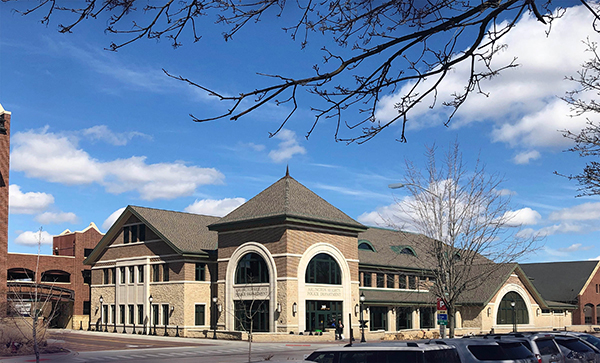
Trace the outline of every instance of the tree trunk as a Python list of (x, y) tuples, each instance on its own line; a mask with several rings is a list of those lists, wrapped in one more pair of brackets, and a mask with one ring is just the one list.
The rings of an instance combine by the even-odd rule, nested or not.
[(34, 310), (32, 326), (33, 328), (32, 334), (33, 342), (33, 346), (36, 359), (36, 363), (39, 363), (40, 359), (40, 355), (37, 336), (37, 329), (38, 315), (38, 311), (37, 306), (34, 305)]
[(455, 309), (452, 304), (447, 306), (448, 312), (448, 327), (447, 325), (448, 334), (449, 338), (454, 338), (455, 332)]

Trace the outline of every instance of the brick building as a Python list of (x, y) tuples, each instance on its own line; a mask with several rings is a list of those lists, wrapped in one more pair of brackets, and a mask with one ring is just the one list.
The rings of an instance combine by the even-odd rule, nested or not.
[[(8, 247), (8, 200), (9, 178), (9, 164), (10, 142), (10, 129), (11, 113), (7, 111), (6, 112), (0, 104), (0, 307), (6, 299), (6, 267)], [(4, 312), (0, 311), (1, 316)]]
[[(433, 241), (421, 235), (362, 226), (287, 174), (279, 180), (223, 218), (131, 206), (126, 208), (84, 263), (92, 265), (91, 319), (93, 324), (108, 326), (111, 331), (147, 332), (156, 325), (161, 333), (206, 337), (215, 329), (219, 335), (231, 336), (246, 330), (251, 323), (255, 332), (311, 335), (331, 327), (331, 322), (342, 318), (347, 335), (350, 327), (358, 328), (361, 308), (368, 322), (368, 334), (380, 336), (390, 332), (438, 328), (435, 316), (435, 298), (428, 288), (434, 283), (432, 270), (435, 266), (426, 253)], [(461, 333), (495, 330), (512, 330), (514, 318), (521, 329), (549, 329), (571, 325), (570, 304), (559, 304), (563, 312), (554, 316), (553, 309), (558, 311), (557, 304), (546, 301), (518, 265), (494, 265), (492, 271), (473, 271), (474, 276), (481, 276), (471, 291), (459, 302), (456, 326)], [(550, 317), (540, 312), (551, 310)]]

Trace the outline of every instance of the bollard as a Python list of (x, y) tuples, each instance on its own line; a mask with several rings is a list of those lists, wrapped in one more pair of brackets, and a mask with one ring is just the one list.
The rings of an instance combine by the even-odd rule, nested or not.
[(176, 327), (176, 335), (174, 336), (179, 337), (180, 337), (178, 329), (179, 329), (178, 324)]
[(125, 322), (123, 322), (123, 332), (121, 333), (126, 334), (127, 333), (126, 330)]
[(152, 335), (156, 336), (157, 335), (156, 330), (156, 322), (154, 322), (154, 327), (153, 334)]
[(80, 326), (79, 330), (83, 330), (82, 325), (82, 321), (80, 321)]
[(104, 332), (108, 332), (107, 325), (107, 320), (105, 323), (105, 327)]
[(167, 325), (165, 325), (164, 332), (164, 336), (169, 336), (167, 329)]
[(136, 334), (135, 325), (135, 321), (133, 324), (133, 329), (132, 334)]
[(87, 331), (91, 331), (91, 319), (88, 318), (88, 327)]

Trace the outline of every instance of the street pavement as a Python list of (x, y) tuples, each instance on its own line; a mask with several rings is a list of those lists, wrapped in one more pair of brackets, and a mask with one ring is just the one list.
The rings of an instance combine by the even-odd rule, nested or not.
[[(155, 363), (175, 360), (179, 363), (193, 362), (198, 363), (227, 363), (248, 362), (248, 342), (238, 341), (152, 336), (143, 336), (119, 335), (112, 333), (61, 330), (50, 333), (49, 344), (63, 346), (71, 351), (67, 353), (42, 354), (40, 361), (44, 362), (77, 363), (92, 362), (96, 363), (107, 362), (136, 362)], [(252, 362), (257, 362), (274, 359), (281, 360), (299, 361), (316, 349), (323, 347), (340, 345), (343, 343), (259, 343), (253, 342), (252, 347)], [(35, 362), (35, 356), (22, 356), (20, 357), (0, 357), (0, 363), (16, 363)]]

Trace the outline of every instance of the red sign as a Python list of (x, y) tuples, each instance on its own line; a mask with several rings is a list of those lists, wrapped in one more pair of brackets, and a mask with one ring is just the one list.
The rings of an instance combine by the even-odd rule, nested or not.
[(444, 300), (441, 298), (437, 298), (437, 310), (447, 310), (446, 304)]

